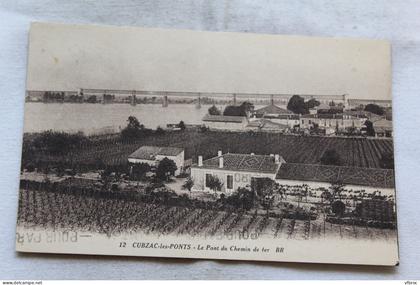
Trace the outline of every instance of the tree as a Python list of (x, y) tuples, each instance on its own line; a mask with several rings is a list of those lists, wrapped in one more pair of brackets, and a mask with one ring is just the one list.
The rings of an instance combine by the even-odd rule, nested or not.
[(252, 112), (254, 110), (254, 106), (251, 102), (247, 101), (244, 102), (240, 105), (242, 109), (243, 109), (245, 113)]
[(384, 169), (394, 169), (394, 156), (392, 152), (386, 152), (382, 154), (380, 161), (380, 167)]
[(287, 109), (291, 111), (296, 114), (308, 114), (309, 112), (303, 98), (298, 95), (293, 95), (289, 100), (287, 107)]
[(221, 113), (219, 109), (214, 105), (208, 109), (208, 114), (211, 115), (221, 115)]
[(160, 161), (156, 170), (156, 175), (158, 179), (168, 181), (171, 175), (175, 175), (174, 174), (177, 169), (176, 163), (172, 160), (165, 157)]
[(201, 127), (200, 125), (199, 132), (204, 133), (208, 131), (209, 129), (209, 127), (207, 127), (204, 125), (202, 125)]
[(320, 105), (320, 102), (317, 100), (313, 98), (309, 100), (304, 104), (306, 105), (306, 109), (308, 109), (308, 110)]
[(163, 130), (159, 125), (156, 130), (156, 134), (159, 135), (163, 135), (165, 132), (164, 128)]
[(373, 124), (370, 120), (366, 120), (364, 124), (366, 128), (366, 135), (369, 136), (375, 136), (375, 131), (373, 125)]
[(150, 165), (146, 163), (136, 163), (131, 166), (131, 173), (130, 178), (137, 181), (142, 180), (143, 180), (146, 174), (146, 173), (150, 171)]
[[(229, 196), (224, 200), (224, 202), (233, 206), (238, 209), (251, 210), (254, 206), (256, 198), (256, 196), (255, 192), (251, 190), (246, 188), (240, 187), (236, 192)], [(223, 195), (225, 194), (221, 194), (221, 196)]]
[(273, 180), (269, 178), (266, 177), (262, 178), (252, 178), (251, 181), (251, 190), (255, 191), (256, 194), (260, 197), (265, 198), (266, 196), (270, 196), (273, 194), (274, 190), (276, 184), (274, 180)]
[(217, 195), (217, 192), (222, 190), (223, 184), (220, 179), (217, 176), (211, 175), (207, 178), (209, 179), (206, 181), (207, 186), (215, 192), (215, 195)]
[(110, 168), (108, 167), (107, 167), (102, 171), (100, 172), (102, 183), (103, 181), (103, 188), (106, 189), (107, 189), (109, 184), (112, 180), (112, 172)]
[(185, 123), (182, 121), (180, 121), (178, 125), (178, 126), (181, 130), (185, 130), (186, 128)]
[(311, 132), (316, 134), (320, 131), (319, 126), (320, 125), (314, 122), (311, 127), (310, 130), (311, 128)]
[(248, 102), (243, 102), (242, 104), (238, 106), (232, 105), (228, 105), (224, 110), (223, 115), (226, 116), (247, 116), (249, 112), (253, 110), (254, 107), (252, 103)]
[(190, 194), (191, 197), (191, 191), (194, 185), (194, 180), (189, 176), (185, 181), (183, 185), (182, 184), (182, 188), (188, 190)]
[(133, 116), (129, 116), (127, 122), (128, 120), (128, 123), (127, 128), (132, 129), (139, 129), (143, 128), (143, 125), (141, 125), (137, 118)]
[(341, 159), (339, 155), (335, 149), (329, 149), (325, 151), (320, 160), (321, 162), (321, 164), (328, 165), (337, 165), (337, 166), (341, 165)]
[(272, 205), (273, 199), (272, 195), (276, 186), (276, 185), (275, 181), (269, 178), (252, 178), (251, 181), (251, 187), (252, 191), (254, 191), (260, 199), (260, 200), (261, 205), (267, 210), (267, 213)]
[(81, 133), (71, 134), (63, 132), (49, 131), (45, 131), (35, 137), (33, 141), (33, 148), (44, 151), (47, 153), (52, 155), (68, 153), (71, 150), (85, 144), (89, 144), (91, 140)]
[(332, 196), (329, 190), (325, 188), (322, 187), (318, 189), (321, 190), (321, 196), (320, 194), (321, 199), (321, 203), (323, 204), (325, 199), (325, 201), (330, 201)]
[(345, 211), (345, 204), (341, 201), (337, 201), (339, 200), (335, 201), (331, 204), (331, 209), (332, 211), (335, 215), (340, 217), (344, 215)]
[(142, 136), (143, 135), (147, 135), (151, 133), (152, 132), (150, 129), (146, 129), (142, 123), (141, 125), (137, 118), (133, 116), (129, 116), (127, 121), (128, 123), (126, 127), (121, 131), (121, 136), (123, 140), (129, 140), (138, 138)]
[(378, 115), (380, 116), (384, 115), (385, 112), (384, 109), (380, 106), (376, 104), (368, 104), (366, 105), (364, 110)]

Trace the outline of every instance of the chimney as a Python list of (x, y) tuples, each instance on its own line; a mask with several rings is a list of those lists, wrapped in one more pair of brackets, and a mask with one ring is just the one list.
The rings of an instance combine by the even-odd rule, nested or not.
[(203, 158), (200, 154), (200, 156), (198, 156), (198, 166), (201, 167), (203, 166)]
[(219, 168), (223, 168), (224, 166), (224, 161), (223, 156), (220, 156), (219, 159)]
[(280, 163), (280, 158), (279, 154), (275, 154), (275, 163), (278, 164)]
[(222, 150), (219, 150), (218, 153), (218, 157), (221, 157), (222, 155)]

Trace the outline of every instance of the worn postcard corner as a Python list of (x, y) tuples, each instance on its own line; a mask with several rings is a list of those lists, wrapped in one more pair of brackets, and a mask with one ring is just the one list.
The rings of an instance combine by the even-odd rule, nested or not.
[(381, 41), (202, 32), (194, 31), (35, 23), (30, 32), (24, 127), (16, 241), (17, 252), (34, 252), (274, 261), (377, 265), (395, 266), (399, 260), (398, 251), (392, 117), (390, 45)]

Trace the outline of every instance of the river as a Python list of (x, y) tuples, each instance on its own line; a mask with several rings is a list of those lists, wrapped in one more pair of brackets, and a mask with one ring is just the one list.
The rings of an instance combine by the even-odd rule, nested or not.
[[(164, 128), (167, 124), (174, 123), (178, 123), (182, 120), (187, 124), (200, 124), (210, 105), (204, 105), (198, 110), (194, 104), (174, 104), (164, 107), (158, 104), (140, 104), (133, 106), (126, 104), (93, 104), (55, 103), (39, 103), (27, 102), (25, 105), (25, 119), (24, 132), (38, 132), (47, 130), (51, 130), (73, 132), (81, 131), (88, 135), (107, 130), (112, 130), (116, 131), (121, 127), (126, 127), (128, 116), (135, 116), (145, 127), (154, 129), (159, 126)], [(218, 105), (219, 109), (223, 107)]]

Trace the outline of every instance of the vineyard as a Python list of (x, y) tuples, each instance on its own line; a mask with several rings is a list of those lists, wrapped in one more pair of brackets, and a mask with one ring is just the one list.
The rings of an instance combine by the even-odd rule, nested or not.
[(180, 235), (216, 237), (224, 236), (228, 238), (238, 234), (245, 238), (262, 237), (288, 239), (317, 239), (326, 237), (368, 239), (395, 239), (396, 232), (391, 230), (351, 225), (343, 225), (330, 223), (324, 220), (321, 212), (316, 220), (302, 220), (278, 217), (275, 218), (255, 211), (220, 211), (208, 208), (201, 208), (181, 206), (174, 206), (113, 198), (102, 198), (48, 191), (36, 190), (20, 190), (18, 221), (19, 225), (25, 227), (40, 227), (52, 229), (80, 230), (105, 234), (111, 236), (123, 233), (139, 233), (165, 235)]
[(197, 130), (187, 130), (178, 132), (166, 132), (162, 134), (154, 134), (132, 141), (123, 141), (118, 137), (100, 139), (80, 146), (65, 154), (53, 155), (41, 149), (34, 149), (28, 140), (24, 140), (23, 155), (23, 165), (29, 163), (50, 163), (59, 162), (75, 167), (81, 166), (94, 167), (99, 163), (109, 165), (118, 165), (127, 163), (128, 155), (141, 146), (146, 145), (180, 147), (185, 149), (185, 159), (192, 158), (194, 162), (199, 154), (206, 158), (214, 157), (218, 150), (234, 153), (279, 154), (289, 163), (319, 164), (322, 156), (327, 149), (336, 149), (341, 159), (342, 165), (349, 166), (372, 168), (381, 168), (380, 160), (385, 153), (393, 153), (393, 140), (357, 138), (321, 137), (287, 135), (271, 133), (237, 132), (221, 132), (211, 131), (201, 132)]

